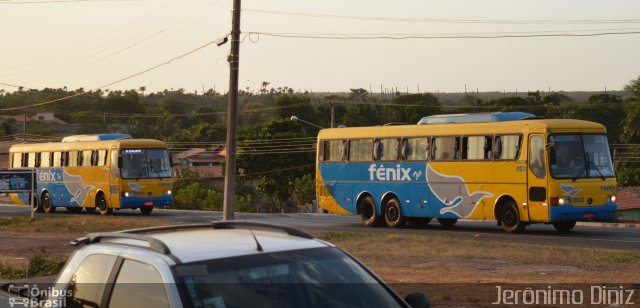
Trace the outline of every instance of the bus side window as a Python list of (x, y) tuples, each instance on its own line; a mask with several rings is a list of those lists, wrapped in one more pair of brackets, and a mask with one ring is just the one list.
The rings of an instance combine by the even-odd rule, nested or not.
[(494, 157), (495, 159), (506, 160), (513, 160), (518, 158), (520, 146), (520, 135), (504, 135), (500, 136), (496, 136), (495, 142)]
[(475, 160), (491, 160), (491, 137), (485, 136), (470, 136), (463, 138), (463, 154), (462, 159)]
[(86, 150), (85, 150), (81, 152), (82, 160), (82, 166), (91, 166), (93, 165), (92, 158), (92, 153), (96, 151)]
[(455, 160), (459, 154), (459, 146), (457, 145), (460, 137), (434, 137), (432, 144), (432, 160)]
[(69, 161), (68, 163), (69, 157), (69, 152), (61, 152), (60, 155), (60, 166), (62, 167), (69, 166)]
[(372, 161), (373, 141), (370, 139), (363, 139), (359, 140), (349, 140), (349, 149), (348, 151), (349, 161)]
[(381, 161), (393, 161), (398, 160), (399, 143), (397, 138), (390, 138), (388, 139), (377, 139), (374, 144), (374, 159)]
[(22, 167), (22, 153), (13, 153), (12, 165), (10, 166), (13, 168), (18, 168)]
[(98, 166), (106, 166), (106, 161), (108, 156), (106, 150), (99, 150), (98, 153)]
[(70, 151), (68, 152), (67, 153), (67, 166), (71, 166), (73, 167), (81, 165), (77, 163), (82, 162), (79, 159), (78, 151)]
[(344, 161), (344, 140), (329, 140), (322, 143), (323, 148), (322, 161)]
[(35, 154), (34, 161), (34, 167), (36, 167), (37, 168), (41, 166), (41, 153), (37, 152), (39, 153), (33, 153)]
[(41, 167), (51, 167), (51, 159), (50, 161), (51, 156), (51, 152), (45, 152), (41, 153), (41, 161), (40, 163)]

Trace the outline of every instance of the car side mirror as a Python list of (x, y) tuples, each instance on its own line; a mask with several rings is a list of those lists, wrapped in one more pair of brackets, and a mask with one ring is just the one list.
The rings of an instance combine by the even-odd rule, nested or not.
[(420, 292), (415, 292), (407, 295), (406, 294), (405, 300), (411, 307), (416, 308), (428, 308), (429, 306), (429, 301), (427, 297), (424, 293)]

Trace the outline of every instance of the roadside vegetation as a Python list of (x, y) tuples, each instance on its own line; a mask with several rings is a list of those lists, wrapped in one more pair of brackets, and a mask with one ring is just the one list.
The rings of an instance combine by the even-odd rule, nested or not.
[(76, 215), (70, 216), (54, 215), (56, 216), (28, 218), (30, 217), (4, 217), (0, 218), (0, 234), (3, 232), (17, 232), (22, 233), (26, 232), (33, 233), (86, 233), (106, 231), (112, 231), (167, 225), (168, 222), (157, 220), (134, 217), (130, 218), (126, 217), (112, 217), (96, 215)]
[[(351, 89), (344, 94), (298, 92), (285, 86), (276, 87), (264, 80), (257, 89), (246, 88), (239, 93), (238, 144), (237, 162), (238, 170), (237, 197), (238, 211), (255, 212), (283, 212), (300, 211), (307, 202), (313, 199), (314, 181), (307, 179), (315, 173), (315, 137), (319, 129), (304, 123), (289, 120), (292, 115), (323, 127), (380, 125), (386, 123), (415, 123), (424, 116), (446, 113), (521, 111), (548, 118), (571, 118), (595, 121), (603, 124), (607, 129), (610, 144), (615, 145), (615, 165), (619, 186), (640, 186), (640, 148), (626, 145), (640, 144), (640, 76), (624, 86), (624, 91), (584, 93), (580, 92), (470, 93), (424, 93), (412, 94), (386, 90), (375, 94), (361, 88)], [(136, 138), (152, 138), (166, 141), (173, 153), (196, 147), (204, 148), (223, 143), (226, 138), (226, 95), (212, 90), (190, 93), (182, 89), (148, 93), (145, 87), (123, 91), (99, 90), (93, 91), (45, 88), (41, 90), (21, 88), (14, 92), (0, 91), (0, 104), (6, 108), (21, 107), (69, 96), (74, 96), (61, 103), (43, 105), (37, 111), (50, 111), (60, 118), (81, 128), (77, 133), (127, 133)], [(184, 171), (176, 178), (175, 193), (176, 208), (211, 210), (219, 210), (222, 206), (222, 187), (213, 185), (213, 179)], [(18, 134), (19, 123), (11, 119), (0, 122), (0, 137)], [(29, 134), (50, 136), (56, 133), (49, 127), (28, 122), (26, 130)]]

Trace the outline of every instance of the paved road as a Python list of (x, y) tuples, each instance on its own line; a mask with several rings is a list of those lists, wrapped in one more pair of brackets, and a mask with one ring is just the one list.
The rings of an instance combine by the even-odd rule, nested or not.
[[(252, 214), (236, 213), (236, 220), (245, 220), (260, 221), (290, 225), (304, 230), (310, 233), (332, 231), (340, 231), (378, 233), (418, 234), (448, 236), (456, 238), (499, 242), (524, 243), (561, 246), (603, 248), (623, 250), (640, 250), (640, 227), (627, 227), (615, 224), (579, 223), (571, 233), (565, 234), (560, 234), (550, 225), (539, 224), (528, 226), (523, 234), (505, 234), (494, 222), (460, 221), (452, 228), (443, 228), (435, 221), (425, 226), (411, 226), (401, 229), (375, 228), (366, 228), (361, 225), (358, 217), (328, 214)], [(204, 223), (214, 220), (222, 220), (222, 212), (206, 212), (171, 210), (160, 210), (156, 209), (148, 218), (172, 221), (176, 223)], [(28, 208), (23, 206), (0, 205), (0, 217), (20, 216), (29, 218)], [(141, 217), (140, 211), (123, 210), (114, 211), (114, 215), (120, 216)], [(72, 214), (61, 210), (52, 215), (89, 215), (87, 214)], [(37, 214), (38, 217), (47, 217), (49, 214)]]

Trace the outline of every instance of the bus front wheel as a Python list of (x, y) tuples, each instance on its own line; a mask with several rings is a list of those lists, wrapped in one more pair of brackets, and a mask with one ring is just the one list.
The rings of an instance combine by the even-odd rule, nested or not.
[(371, 196), (367, 196), (361, 200), (359, 205), (360, 213), (360, 217), (363, 224), (370, 227), (377, 226), (379, 225), (381, 219), (377, 212), (375, 204)]
[(143, 215), (147, 215), (151, 214), (152, 210), (153, 210), (153, 206), (142, 206), (144, 207), (140, 207), (140, 210)]
[(386, 204), (384, 212), (384, 216), (387, 226), (391, 228), (400, 228), (404, 225), (405, 219), (402, 213), (399, 200), (396, 198), (391, 198)]
[(458, 219), (452, 218), (438, 218), (437, 221), (444, 227), (451, 227), (456, 224), (457, 220)]
[(561, 221), (557, 222), (554, 222), (552, 223), (555, 229), (560, 232), (568, 232), (572, 230), (575, 226), (576, 225), (576, 221)]
[(519, 214), (518, 209), (516, 203), (512, 201), (508, 201), (505, 205), (503, 209), (502, 216), (500, 222), (502, 227), (505, 232), (510, 233), (519, 233), (523, 231), (526, 226), (519, 218)]
[(107, 215), (111, 214), (112, 210), (112, 208), (108, 208), (106, 199), (105, 199), (104, 195), (100, 194), (96, 199), (96, 207), (101, 215)]
[(52, 204), (52, 202), (50, 196), (48, 192), (45, 192), (42, 197), (42, 208), (45, 213), (54, 213), (56, 209)]

